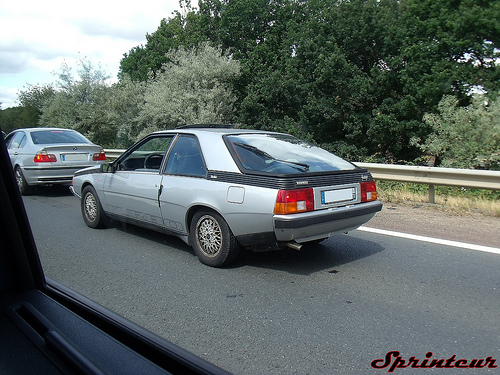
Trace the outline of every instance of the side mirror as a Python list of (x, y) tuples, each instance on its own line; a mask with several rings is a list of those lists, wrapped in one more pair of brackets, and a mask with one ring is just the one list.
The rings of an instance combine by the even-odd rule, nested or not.
[(104, 173), (114, 173), (115, 171), (114, 165), (111, 163), (103, 163), (105, 164), (101, 164), (100, 169), (101, 172)]

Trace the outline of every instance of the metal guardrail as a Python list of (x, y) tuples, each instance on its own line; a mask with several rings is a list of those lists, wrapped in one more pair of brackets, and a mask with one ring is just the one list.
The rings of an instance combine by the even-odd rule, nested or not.
[(500, 190), (500, 171), (479, 170), (418, 166), (408, 166), (384, 164), (366, 163), (355, 163), (360, 167), (367, 168), (376, 180), (385, 180), (425, 184), (429, 185), (429, 203), (435, 203), (435, 186), (454, 186), (458, 187)]
[(104, 149), (105, 154), (108, 161), (112, 161), (119, 157), (122, 153), (126, 151), (125, 149)]
[[(500, 190), (500, 171), (473, 170), (449, 168), (418, 166), (409, 166), (371, 163), (355, 163), (360, 167), (368, 169), (372, 175), (376, 180), (385, 180), (425, 184), (429, 185), (429, 203), (435, 203), (435, 186), (454, 186), (458, 187)], [(126, 150), (104, 149), (105, 153), (109, 160), (114, 160)]]

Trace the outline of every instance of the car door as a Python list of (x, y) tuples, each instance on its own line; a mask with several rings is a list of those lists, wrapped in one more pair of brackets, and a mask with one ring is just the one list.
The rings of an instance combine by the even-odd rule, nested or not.
[(25, 132), (21, 131), (17, 131), (9, 136), (6, 140), (7, 147), (10, 159), (13, 165), (18, 164), (23, 165), (26, 157), (26, 152), (24, 151), (24, 147), (26, 144), (27, 140)]
[(199, 143), (196, 137), (189, 135), (180, 135), (172, 146), (165, 168), (165, 173), (162, 183), (162, 192), (160, 196), (160, 203), (161, 211), (165, 227), (171, 231), (186, 234), (187, 230), (185, 221), (187, 208), (188, 210), (194, 201), (199, 201), (198, 194), (207, 194), (205, 189), (207, 184), (206, 177), (207, 171)]
[(127, 152), (124, 156), (117, 160), (115, 173), (106, 175), (103, 185), (103, 208), (111, 214), (116, 215), (138, 224), (156, 227), (163, 227), (163, 222), (160, 211), (158, 198), (161, 193), (161, 182), (162, 178), (161, 169), (170, 144), (175, 135), (156, 135), (147, 138), (142, 142)]

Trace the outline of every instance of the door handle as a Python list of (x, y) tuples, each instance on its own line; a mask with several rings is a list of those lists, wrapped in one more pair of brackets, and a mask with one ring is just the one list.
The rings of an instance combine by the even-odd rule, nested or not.
[(158, 202), (159, 207), (160, 205), (160, 197), (162, 193), (163, 187), (163, 186), (161, 183), (158, 190), (158, 198), (157, 196)]

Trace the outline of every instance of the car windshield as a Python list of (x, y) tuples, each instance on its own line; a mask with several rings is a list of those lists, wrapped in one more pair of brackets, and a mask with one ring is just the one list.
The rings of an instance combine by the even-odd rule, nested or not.
[(31, 132), (31, 137), (34, 144), (68, 144), (85, 143), (89, 143), (88, 140), (78, 133), (70, 131), (62, 130), (42, 130), (42, 131)]
[(231, 135), (226, 137), (232, 153), (236, 161), (241, 168), (247, 171), (256, 172), (278, 174), (289, 174), (323, 172), (328, 172), (342, 170), (351, 170), (356, 168), (354, 165), (338, 157), (331, 153), (312, 144), (289, 135), (281, 134), (266, 134), (249, 134)]

